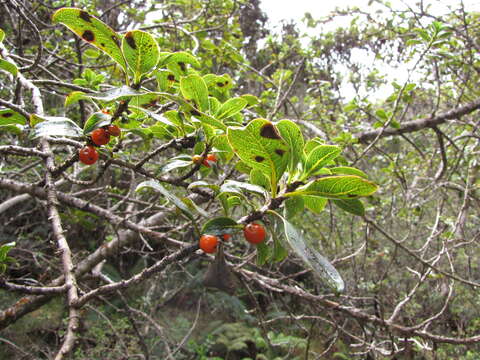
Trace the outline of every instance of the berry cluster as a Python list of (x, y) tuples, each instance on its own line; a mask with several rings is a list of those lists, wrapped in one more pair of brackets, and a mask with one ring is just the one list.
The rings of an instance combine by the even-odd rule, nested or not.
[[(120, 136), (121, 132), (120, 128), (116, 125), (111, 124), (111, 125), (96, 129), (92, 132), (90, 136), (91, 142), (97, 146), (106, 145), (110, 140), (110, 136)], [(92, 165), (97, 161), (99, 157), (98, 153), (96, 149), (93, 145), (88, 145), (79, 150), (79, 158), (81, 162), (87, 165)]]
[[(252, 244), (258, 244), (264, 241), (266, 237), (266, 231), (263, 225), (255, 223), (250, 223), (245, 226), (243, 230), (244, 236), (247, 241)], [(199, 243), (199, 247), (206, 253), (215, 253), (219, 242), (219, 237), (212, 235), (201, 235)], [(222, 237), (224, 241), (228, 241), (232, 236), (229, 234), (223, 234)]]
[(194, 155), (192, 158), (193, 163), (197, 164), (198, 163), (201, 161), (204, 166), (209, 167), (214, 163), (217, 162), (217, 158), (215, 154), (211, 153), (209, 153), (202, 162), (202, 156), (200, 155)]

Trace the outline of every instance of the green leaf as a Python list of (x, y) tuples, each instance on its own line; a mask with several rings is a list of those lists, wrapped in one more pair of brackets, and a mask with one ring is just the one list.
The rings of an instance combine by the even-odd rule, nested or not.
[(234, 151), (242, 161), (253, 168), (261, 171), (269, 177), (272, 191), (276, 191), (276, 185), (284, 172), (290, 160), (290, 150), (288, 145), (285, 140), (281, 137), (279, 131), (272, 122), (264, 119), (257, 119), (252, 121), (246, 127), (232, 127), (228, 128), (227, 135), (229, 141)]
[(261, 266), (265, 264), (267, 261), (270, 256), (271, 258), (271, 251), (269, 246), (264, 243), (266, 242), (262, 242), (256, 245), (257, 255), (257, 265)]
[(196, 182), (192, 182), (188, 187), (188, 189), (200, 187), (206, 187), (211, 189), (215, 191), (216, 192), (218, 192), (220, 188), (219, 186), (215, 184), (211, 184), (205, 181), (194, 181)]
[(0, 31), (0, 43), (3, 42), (3, 41), (5, 37), (5, 33), (1, 28)]
[(133, 73), (135, 78), (135, 82), (138, 82), (143, 74), (150, 72), (158, 63), (160, 56), (159, 46), (151, 34), (140, 30), (134, 30), (132, 31), (128, 31), (123, 38), (122, 43), (122, 51), (126, 60), (128, 67)]
[(174, 170), (182, 168), (189, 167), (193, 165), (193, 163), (191, 160), (189, 161), (178, 159), (172, 159), (163, 166), (162, 165), (161, 172), (164, 173), (168, 173)]
[(92, 131), (96, 129), (110, 124), (111, 122), (111, 116), (107, 114), (105, 114), (101, 112), (95, 112), (89, 117), (85, 123), (83, 131), (84, 134), (88, 134), (92, 132)]
[(285, 217), (289, 219), (293, 218), (296, 215), (301, 212), (303, 212), (305, 204), (304, 203), (303, 197), (297, 196), (296, 197), (292, 197), (287, 199), (284, 203)]
[(304, 146), (304, 139), (300, 129), (294, 122), (285, 119), (278, 122), (277, 127), (282, 137), (288, 144), (290, 148), (291, 152), (289, 167), (289, 171), (292, 172), (294, 171), (297, 165), (302, 158), (302, 150)]
[(288, 252), (283, 245), (280, 239), (273, 233), (272, 235), (273, 239), (274, 246), (273, 247), (273, 252), (271, 257), (273, 262), (278, 262), (282, 261), (288, 256)]
[(8, 252), (17, 245), (16, 244), (15, 242), (11, 242), (0, 246), (0, 262), (2, 262), (6, 260)]
[(260, 170), (256, 169), (252, 169), (250, 172), (250, 183), (260, 186), (266, 189), (266, 190), (270, 190), (270, 185), (268, 177), (262, 172)]
[(209, 112), (208, 88), (205, 82), (201, 76), (193, 74), (186, 77), (182, 77), (180, 81), (180, 86), (182, 94), (186, 99), (193, 102), (193, 107), (203, 112)]
[(73, 91), (66, 97), (64, 105), (66, 107), (73, 104), (78, 102), (78, 101), (83, 99), (88, 98), (88, 95), (85, 93), (81, 91)]
[(194, 221), (194, 216), (190, 210), (184, 202), (164, 188), (158, 181), (153, 180), (149, 180), (143, 182), (138, 185), (135, 191), (139, 191), (144, 188), (151, 188), (155, 190), (160, 193), (167, 199), (183, 212), (190, 220)]
[(37, 115), (32, 115), (30, 120), (31, 124), (36, 124), (30, 126), (34, 127), (34, 137), (59, 136), (74, 137), (78, 137), (82, 136), (82, 129), (74, 122), (70, 119), (65, 117), (41, 117)]
[(18, 70), (15, 64), (12, 63), (2, 59), (0, 59), (0, 69), (2, 69), (10, 73), (14, 76), (17, 76), (18, 72)]
[(369, 196), (378, 190), (378, 186), (372, 182), (360, 177), (351, 175), (345, 176), (329, 176), (318, 179), (298, 189), (294, 192), (285, 194), (285, 196), (306, 195), (312, 195), (336, 199), (350, 199), (365, 196)]
[(192, 65), (196, 67), (200, 67), (201, 66), (197, 59), (192, 55), (186, 52), (177, 52), (173, 53), (167, 52), (161, 52), (160, 55), (160, 59), (158, 65), (159, 67), (163, 67), (169, 64), (174, 63), (187, 63)]
[(9, 132), (18, 135), (22, 134), (24, 127), (18, 124), (12, 124), (8, 125), (0, 125), (0, 132)]
[(228, 217), (217, 217), (205, 223), (202, 228), (201, 231), (202, 234), (219, 235), (228, 234), (232, 234), (240, 229), (244, 227), (240, 224), (239, 224), (234, 220)]
[(362, 202), (358, 199), (339, 199), (337, 200), (331, 200), (335, 205), (344, 210), (355, 215), (362, 216), (364, 216), (365, 212), (365, 209)]
[(67, 27), (81, 38), (104, 52), (120, 65), (123, 70), (126, 71), (126, 63), (120, 48), (120, 40), (119, 35), (108, 26), (100, 20), (83, 10), (75, 8), (63, 8), (58, 10), (53, 14), (52, 19), (53, 23), (61, 23)]
[(231, 98), (221, 105), (221, 107), (216, 111), (215, 116), (216, 117), (220, 120), (226, 118), (228, 118), (238, 113), (242, 110), (244, 109), (247, 104), (246, 100), (242, 98)]
[(0, 109), (0, 125), (5, 125), (16, 124), (25, 125), (27, 121), (26, 122), (26, 118), (22, 115), (10, 109)]
[(309, 176), (319, 170), (326, 165), (331, 161), (340, 155), (341, 150), (338, 146), (330, 145), (320, 145), (311, 150), (307, 157), (305, 163), (305, 167), (303, 179)]
[(326, 198), (318, 196), (310, 195), (304, 195), (302, 197), (304, 201), (304, 205), (311, 211), (316, 214), (317, 214), (321, 213), (324, 209), (328, 201)]
[(318, 276), (320, 279), (325, 280), (328, 284), (330, 286), (339, 292), (343, 291), (345, 286), (342, 278), (335, 268), (330, 264), (326, 258), (325, 258), (310, 246), (307, 245), (305, 240), (297, 229), (285, 219), (283, 219), (284, 225), (285, 236), (292, 249), (297, 255), (304, 262), (307, 267), (312, 269), (314, 274)]
[(352, 175), (358, 176), (360, 177), (367, 178), (367, 175), (362, 171), (358, 169), (350, 167), (344, 166), (340, 166), (342, 167), (333, 167), (328, 169), (331, 173), (332, 174)]
[(85, 94), (85, 98), (89, 98), (102, 101), (109, 102), (116, 100), (122, 99), (126, 99), (130, 97), (141, 96), (145, 94), (140, 92), (130, 87), (125, 85), (120, 87), (114, 88), (104, 92), (92, 94)]

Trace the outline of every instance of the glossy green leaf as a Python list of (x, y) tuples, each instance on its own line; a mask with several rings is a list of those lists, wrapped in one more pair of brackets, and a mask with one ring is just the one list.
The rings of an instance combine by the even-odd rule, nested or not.
[(30, 122), (34, 124), (34, 137), (60, 136), (73, 137), (78, 137), (82, 136), (82, 129), (74, 122), (70, 119), (65, 117), (41, 117), (37, 116), (31, 116)]
[(319, 145), (309, 152), (306, 158), (305, 164), (304, 177), (305, 178), (319, 170), (326, 165), (331, 161), (337, 157), (341, 153), (341, 149), (337, 146), (331, 145)]
[(3, 41), (5, 37), (5, 33), (1, 28), (0, 31), (0, 43), (3, 42)]
[(88, 118), (84, 125), (83, 133), (85, 134), (89, 134), (90, 133), (94, 130), (101, 127), (108, 125), (111, 123), (111, 116), (107, 114), (105, 114), (101, 112), (95, 112)]
[(322, 280), (326, 281), (328, 285), (337, 291), (342, 292), (345, 286), (342, 278), (335, 268), (330, 264), (328, 260), (319, 253), (311, 246), (307, 245), (305, 240), (300, 232), (290, 223), (285, 219), (283, 219), (284, 225), (285, 236), (292, 249), (305, 264), (307, 267), (312, 269), (314, 274), (318, 276)]
[(268, 176), (272, 185), (272, 189), (276, 189), (276, 185), (289, 163), (290, 157), (290, 150), (288, 145), (285, 140), (281, 137), (279, 131), (273, 123), (264, 119), (258, 119), (251, 121), (246, 127), (232, 127), (228, 128), (227, 135), (229, 141), (234, 151), (241, 160), (253, 168), (261, 171)]
[(161, 172), (164, 173), (168, 173), (174, 170), (183, 168), (190, 167), (194, 164), (193, 163), (190, 159), (190, 161), (178, 159), (173, 159), (169, 161), (163, 166), (162, 165)]
[(206, 187), (211, 189), (215, 191), (216, 192), (218, 192), (220, 188), (219, 186), (215, 184), (211, 184), (205, 181), (194, 181), (196, 182), (192, 182), (188, 187), (188, 189), (202, 187)]
[(331, 200), (335, 205), (344, 210), (355, 215), (362, 216), (366, 215), (365, 214), (365, 209), (362, 202), (358, 199), (342, 199), (334, 200), (335, 199)]
[(191, 210), (194, 211), (202, 216), (206, 218), (208, 218), (210, 217), (209, 213), (208, 213), (196, 204), (192, 199), (185, 197), (180, 200)]
[(154, 69), (158, 62), (160, 57), (160, 51), (157, 43), (151, 34), (140, 30), (133, 30), (126, 33), (122, 40), (122, 51), (126, 60), (129, 69), (134, 75), (137, 83), (143, 74), (147, 73)]
[(360, 177), (351, 175), (344, 176), (329, 176), (318, 179), (298, 189), (294, 192), (285, 194), (286, 196), (305, 195), (311, 195), (336, 199), (350, 199), (365, 196), (369, 196), (378, 190), (378, 186), (372, 182)]
[(188, 101), (192, 102), (193, 107), (203, 112), (209, 112), (209, 108), (208, 91), (207, 86), (201, 76), (194, 74), (184, 77), (180, 81), (180, 87), (182, 94)]
[(104, 92), (92, 94), (86, 94), (85, 97), (106, 102), (114, 101), (115, 100), (126, 99), (132, 97), (145, 95), (144, 94), (126, 85), (120, 87), (114, 88)]
[(52, 19), (54, 23), (61, 23), (75, 33), (85, 41), (103, 51), (119, 64), (124, 71), (126, 71), (126, 63), (120, 48), (120, 37), (116, 32), (100, 20), (83, 10), (75, 8), (61, 8), (53, 14)]
[(26, 118), (22, 115), (10, 109), (0, 109), (0, 125), (5, 125), (16, 124), (25, 125), (27, 121), (26, 122)]
[(288, 144), (290, 148), (291, 153), (289, 167), (289, 171), (294, 171), (297, 165), (300, 161), (302, 157), (304, 144), (304, 139), (300, 129), (295, 123), (290, 120), (280, 120), (276, 125), (282, 137)]
[(221, 107), (216, 111), (215, 115), (219, 120), (223, 119), (228, 118), (238, 113), (242, 110), (244, 109), (247, 104), (246, 100), (242, 98), (231, 98), (221, 105)]
[(190, 220), (194, 221), (194, 216), (188, 206), (180, 199), (176, 196), (171, 193), (161, 185), (158, 181), (153, 180), (149, 180), (143, 182), (138, 185), (135, 191), (139, 191), (145, 188), (151, 188), (163, 195), (163, 196), (181, 210), (183, 214), (187, 216)]
[(14, 76), (17, 76), (18, 72), (16, 65), (8, 61), (1, 59), (0, 60), (0, 69), (4, 70), (10, 73)]
[(250, 172), (250, 183), (256, 185), (260, 186), (267, 190), (270, 190), (270, 186), (269, 179), (264, 173), (257, 169), (252, 169)]
[(241, 182), (233, 180), (227, 180), (222, 185), (220, 189), (221, 192), (232, 193), (237, 193), (248, 192), (260, 195), (266, 197), (266, 191), (262, 187), (252, 184), (244, 182)]
[(218, 217), (213, 219), (212, 219), (205, 223), (202, 228), (201, 231), (202, 234), (219, 235), (228, 234), (232, 234), (240, 229), (244, 227), (240, 224), (239, 224), (234, 220), (228, 217)]

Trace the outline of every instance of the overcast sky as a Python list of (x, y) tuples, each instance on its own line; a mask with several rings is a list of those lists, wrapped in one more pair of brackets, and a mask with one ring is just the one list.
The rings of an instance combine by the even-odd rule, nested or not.
[[(305, 12), (310, 12), (314, 19), (317, 19), (325, 16), (337, 7), (356, 6), (367, 9), (369, 0), (288, 0), (261, 0), (261, 7), (267, 14), (273, 26), (284, 18), (288, 20), (292, 19), (299, 22), (302, 18)], [(437, 14), (444, 13), (448, 11), (447, 5), (453, 5), (460, 4), (460, 0), (449, 0), (433, 1), (424, 0), (424, 4), (430, 2), (435, 4), (430, 10)], [(414, 7), (419, 0), (389, 0), (395, 8), (404, 8), (408, 5)], [(463, 0), (466, 8), (471, 11), (480, 11), (480, 0)]]

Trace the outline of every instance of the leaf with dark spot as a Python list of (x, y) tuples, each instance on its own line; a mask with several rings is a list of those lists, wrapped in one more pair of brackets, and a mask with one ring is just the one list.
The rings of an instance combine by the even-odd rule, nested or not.
[(184, 62), (178, 62), (178, 64), (181, 70), (184, 72), (186, 71), (186, 66)]
[(219, 81), (216, 85), (220, 87), (222, 87), (226, 84), (220, 82)]
[(79, 15), (81, 19), (87, 22), (91, 23), (91, 16), (85, 11), (80, 11), (80, 15)]
[(61, 8), (54, 13), (52, 17), (53, 23), (61, 23), (67, 27), (81, 38), (104, 52), (120, 65), (125, 72), (126, 70), (126, 63), (120, 48), (118, 40), (119, 35), (107, 25), (100, 20), (83, 10), (75, 8)]
[(11, 112), (7, 112), (0, 115), (5, 118), (9, 118), (9, 117), (13, 116), (13, 113)]
[[(289, 150), (288, 145), (279, 135), (273, 123), (265, 119), (255, 119), (244, 127), (229, 127), (227, 133), (228, 140), (237, 155), (244, 162), (249, 166), (260, 171), (267, 176), (272, 185), (270, 189), (276, 189), (276, 185), (286, 168), (290, 159), (287, 155)], [(275, 136), (262, 136), (266, 134)]]
[(168, 80), (170, 81), (174, 81), (175, 80), (175, 76), (173, 74), (169, 74), (167, 77)]
[(155, 38), (150, 34), (146, 32), (138, 30), (134, 30), (126, 33), (122, 42), (122, 50), (130, 70), (134, 76), (134, 82), (139, 83), (141, 76), (153, 70), (157, 65), (160, 56), (160, 52)]
[(278, 132), (278, 131), (271, 122), (268, 122), (264, 125), (263, 125), (260, 131), (260, 136), (270, 139), (281, 139), (280, 135)]
[(93, 32), (89, 30), (85, 30), (82, 35), (81, 37), (85, 40), (89, 42), (93, 42), (95, 39), (94, 33)]
[(133, 37), (133, 33), (130, 31), (126, 33), (125, 38), (125, 39), (128, 44), (132, 49), (136, 49), (136, 45), (135, 41)]

